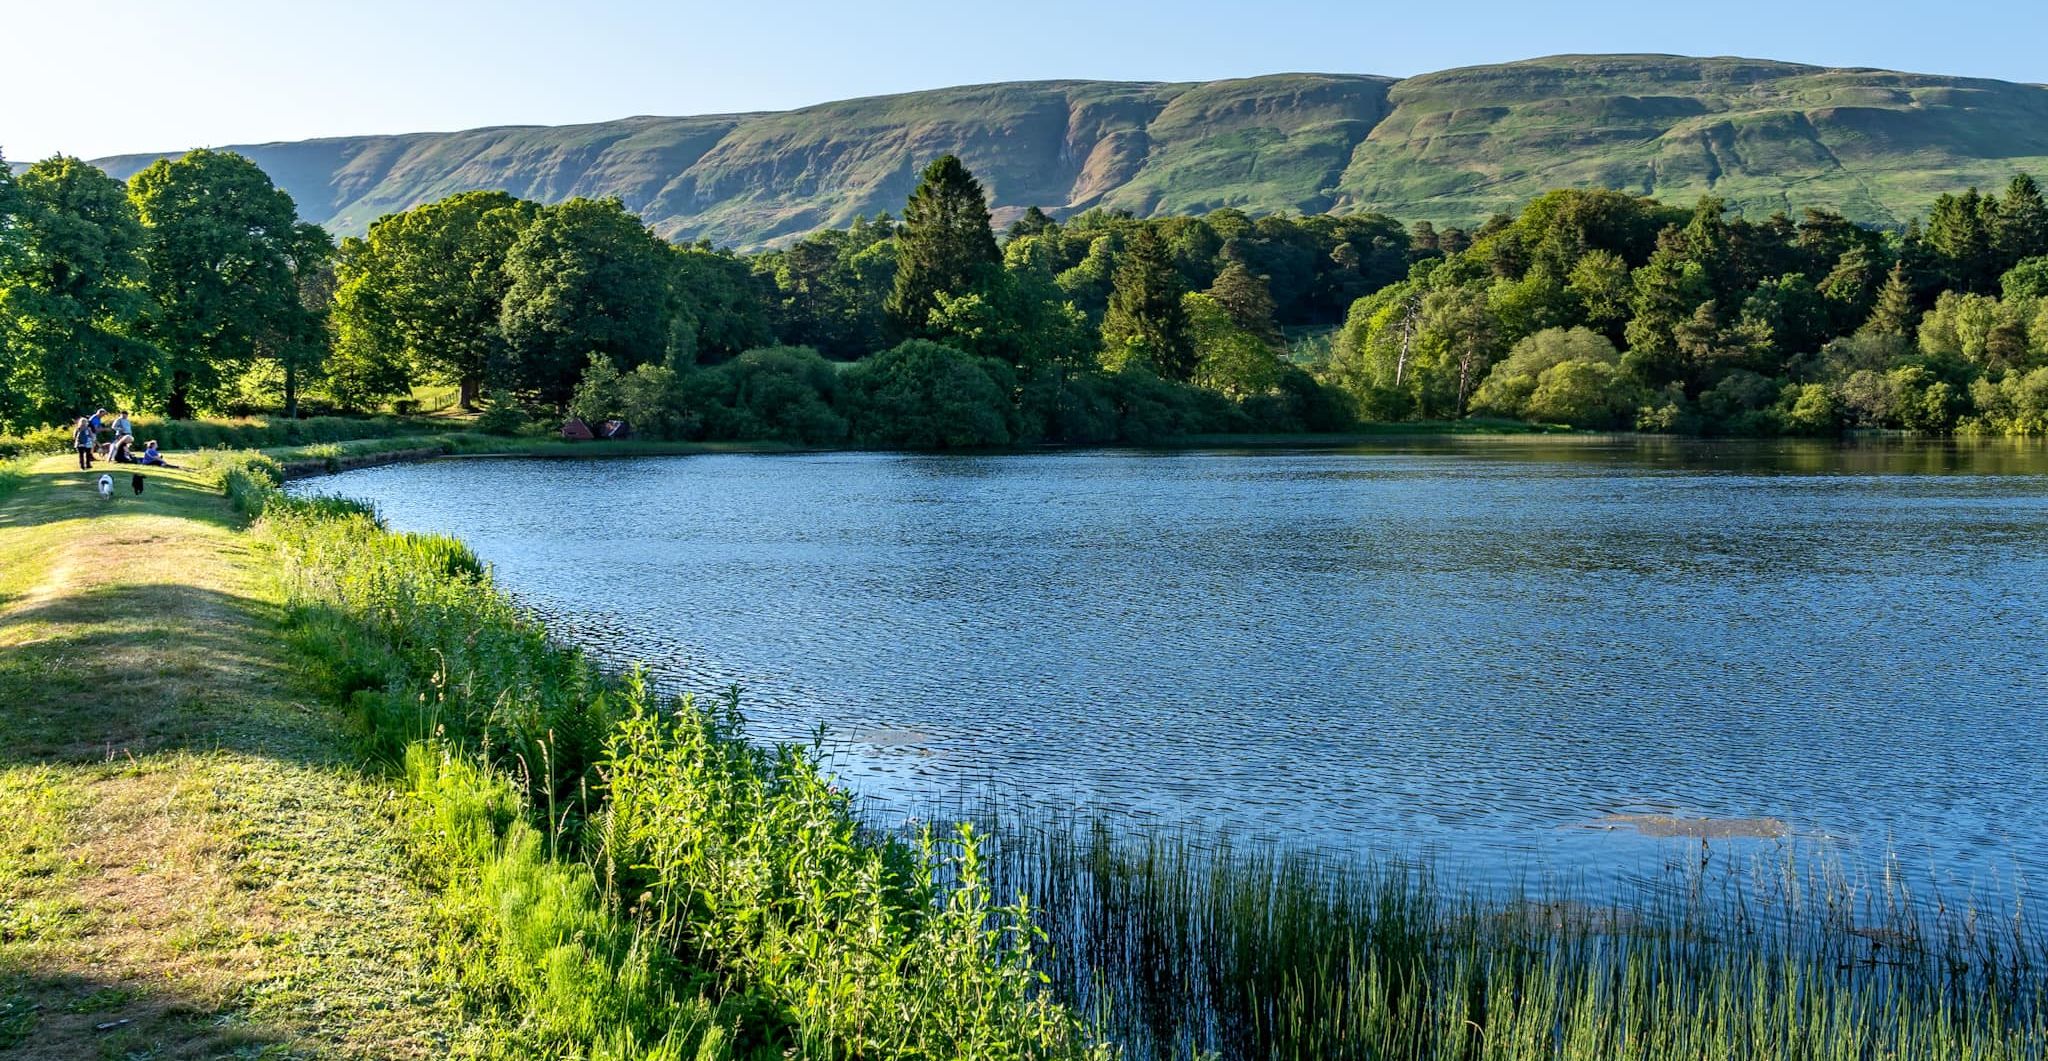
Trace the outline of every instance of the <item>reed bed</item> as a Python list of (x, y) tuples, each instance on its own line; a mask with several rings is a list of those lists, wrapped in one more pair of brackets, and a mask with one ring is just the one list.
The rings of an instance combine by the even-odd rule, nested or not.
[(2016, 907), (2000, 912), (1913, 895), (1894, 875), (1861, 889), (1835, 873), (1786, 864), (1767, 874), (1699, 874), (1590, 902), (1565, 895), (1530, 897), (1446, 884), (1425, 866), (1342, 862), (1264, 845), (1053, 814), (988, 815), (993, 821), (986, 874), (996, 890), (1030, 895), (1049, 946), (1045, 966), (1068, 1000), (1132, 1058), (1578, 1059), (2041, 1059), (2048, 1052), (2048, 937)]

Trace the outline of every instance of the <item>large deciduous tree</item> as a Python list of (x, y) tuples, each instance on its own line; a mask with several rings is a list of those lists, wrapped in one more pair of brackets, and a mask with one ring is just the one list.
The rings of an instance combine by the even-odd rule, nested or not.
[(144, 332), (164, 353), (166, 412), (174, 418), (190, 418), (197, 404), (214, 398), (238, 372), (284, 336), (305, 335), (312, 327), (292, 264), (305, 241), (292, 199), (250, 160), (233, 152), (198, 150), (174, 160), (159, 160), (130, 179), (128, 192), (145, 232), (142, 251), (153, 308), (145, 318)]
[(885, 307), (896, 330), (905, 336), (926, 334), (932, 313), (940, 304), (940, 295), (962, 296), (982, 288), (1001, 262), (982, 186), (954, 155), (946, 155), (929, 164), (906, 206), (897, 242), (895, 284)]
[(133, 394), (154, 366), (155, 350), (135, 336), (146, 303), (141, 287), (143, 233), (121, 183), (76, 158), (58, 156), (32, 165), (15, 182), (0, 161), (0, 420), (23, 426), (52, 422), (114, 401), (115, 393)]
[(690, 338), (673, 333), (677, 310), (672, 282), (675, 266), (672, 249), (615, 199), (595, 200), (576, 198), (542, 210), (508, 250), (504, 267), (508, 282), (500, 318), (505, 344), (498, 376), (515, 391), (557, 408), (565, 407), (591, 354), (604, 356), (622, 371), (662, 359)]
[(502, 192), (480, 191), (462, 193), (378, 220), (363, 239), (348, 241), (337, 264), (337, 290), (334, 310), (341, 356), (368, 364), (414, 364), (429, 381), (457, 384), (462, 408), (475, 409), (490, 366), (503, 356), (502, 310), (511, 279), (504, 267), (511, 248), (542, 208)]

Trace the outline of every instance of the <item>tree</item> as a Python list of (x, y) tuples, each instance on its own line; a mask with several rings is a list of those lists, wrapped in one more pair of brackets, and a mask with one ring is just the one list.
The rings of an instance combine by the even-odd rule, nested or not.
[(919, 449), (950, 448), (1009, 444), (1015, 436), (1015, 408), (1008, 396), (1015, 385), (1010, 370), (999, 362), (926, 340), (912, 340), (860, 362), (846, 372), (843, 379), (845, 400), (854, 438), (864, 443), (898, 445)]
[(1912, 288), (1907, 279), (1904, 262), (1898, 262), (1893, 265), (1878, 292), (1871, 314), (1859, 330), (1859, 334), (1882, 336), (1904, 336), (1912, 334), (1917, 314), (1913, 300)]
[(1974, 187), (1959, 196), (1947, 194), (1938, 197), (1930, 215), (1925, 237), (1927, 244), (1941, 264), (1943, 273), (1951, 287), (1966, 292), (1990, 291), (2002, 270), (1998, 269), (1992, 226), (1997, 204), (1995, 199), (1987, 201)]
[(1190, 338), (1198, 360), (1191, 378), (1197, 385), (1239, 400), (1269, 392), (1278, 383), (1283, 367), (1271, 344), (1237, 323), (1220, 300), (1209, 294), (1189, 293), (1184, 299)]
[(1998, 202), (1993, 220), (1994, 229), (1992, 239), (2000, 270), (2008, 270), (2023, 260), (2048, 254), (2048, 203), (2044, 203), (2042, 191), (2032, 176), (2021, 172), (2011, 179), (2005, 195)]
[(677, 340), (669, 356), (679, 362), (708, 356), (722, 360), (767, 343), (773, 338), (763, 303), (761, 286), (748, 265), (729, 251), (712, 249), (708, 244), (674, 248), (674, 275), (671, 281), (677, 301)]
[(113, 401), (115, 392), (132, 394), (154, 368), (156, 351), (135, 336), (146, 302), (141, 289), (143, 233), (121, 183), (76, 158), (57, 156), (29, 167), (17, 180), (0, 180), (0, 294), (0, 420), (22, 426), (48, 424)]
[(964, 295), (980, 288), (1001, 260), (982, 187), (954, 155), (948, 154), (929, 164), (905, 207), (896, 255), (897, 271), (886, 309), (897, 330), (903, 335), (923, 335), (941, 294)]
[(1182, 297), (1186, 293), (1182, 279), (1169, 260), (1164, 243), (1150, 227), (1140, 227), (1129, 242), (1115, 270), (1112, 290), (1102, 325), (1105, 365), (1113, 370), (1135, 363), (1146, 367), (1163, 378), (1186, 381), (1194, 374), (1196, 359)]
[(559, 410), (570, 400), (580, 372), (593, 352), (611, 359), (621, 371), (666, 358), (678, 340), (671, 327), (677, 319), (672, 250), (615, 199), (595, 200), (576, 198), (541, 210), (506, 252), (504, 270), (508, 280), (500, 318), (505, 350), (496, 375), (511, 389)]
[(153, 310), (144, 317), (143, 334), (162, 351), (168, 372), (166, 410), (173, 419), (189, 418), (278, 336), (303, 334), (312, 328), (291, 263), (302, 234), (292, 199), (249, 159), (231, 152), (196, 150), (174, 160), (160, 160), (130, 178), (129, 195), (146, 234), (141, 248)]
[(1272, 345), (1281, 343), (1281, 334), (1274, 320), (1275, 304), (1264, 278), (1253, 276), (1243, 262), (1232, 260), (1222, 269), (1207, 292), (1228, 314), (1235, 326)]
[[(1579, 423), (1569, 416), (1537, 414), (1528, 408), (1541, 380), (1552, 368), (1572, 361), (1616, 367), (1619, 359), (1614, 344), (1603, 335), (1582, 327), (1546, 329), (1532, 334), (1517, 342), (1504, 359), (1494, 365), (1471, 399), (1474, 410), (1517, 418), (1526, 416), (1556, 422)], [(1574, 377), (1575, 385), (1587, 378), (1582, 372)]]
[(269, 320), (270, 327), (259, 338), (258, 353), (275, 361), (281, 373), (284, 411), (288, 420), (298, 418), (300, 389), (306, 378), (317, 370), (330, 352), (329, 317), (336, 288), (333, 260), (336, 248), (330, 234), (318, 225), (302, 222), (296, 224), (286, 247), (286, 259), (304, 314), (280, 314)]
[(1040, 234), (1056, 227), (1057, 223), (1039, 207), (1035, 205), (1028, 208), (1025, 214), (1011, 225), (1006, 234), (1012, 239), (1023, 236)]
[(501, 192), (464, 192), (378, 220), (363, 239), (346, 242), (337, 264), (336, 326), (353, 359), (395, 364), (412, 363), (430, 380), (458, 385), (461, 408), (475, 409), (491, 365), (503, 357), (502, 310), (511, 281), (504, 266), (511, 248), (541, 207)]

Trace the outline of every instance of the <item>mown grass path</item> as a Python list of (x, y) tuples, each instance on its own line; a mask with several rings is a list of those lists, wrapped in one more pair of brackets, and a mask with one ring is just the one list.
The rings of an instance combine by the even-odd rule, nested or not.
[[(412, 880), (392, 817), (393, 789), (356, 768), (336, 722), (296, 686), (280, 600), (263, 545), (239, 530), (223, 498), (190, 474), (153, 471), (141, 498), (130, 493), (128, 468), (77, 471), (70, 458), (46, 459), (0, 508), (0, 1058), (440, 1057), (479, 1037), (429, 979), (427, 899)], [(92, 488), (101, 470), (113, 472), (120, 490), (107, 502)]]

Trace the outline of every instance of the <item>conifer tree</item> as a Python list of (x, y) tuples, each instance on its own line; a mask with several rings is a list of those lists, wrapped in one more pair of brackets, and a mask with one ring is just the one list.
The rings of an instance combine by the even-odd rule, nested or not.
[(1144, 364), (1164, 378), (1185, 381), (1191, 378), (1196, 366), (1196, 355), (1183, 302), (1184, 283), (1174, 268), (1166, 247), (1151, 225), (1137, 228), (1115, 270), (1113, 288), (1102, 324), (1105, 363), (1114, 368), (1130, 364)]
[(1274, 320), (1275, 303), (1264, 278), (1253, 275), (1241, 261), (1231, 260), (1221, 271), (1207, 293), (1223, 307), (1236, 327), (1250, 333), (1269, 345), (1277, 346), (1282, 338)]
[(1994, 242), (1999, 260), (1998, 269), (2002, 273), (2023, 260), (2048, 254), (2048, 205), (2037, 182), (2029, 174), (2021, 173), (2013, 177), (2004, 196), (1999, 202), (1995, 217)]
[(1862, 334), (1902, 336), (1910, 334), (1916, 316), (1911, 285), (1907, 280), (1903, 263), (1895, 263), (1880, 288), (1873, 311), (1860, 330)]
[(895, 328), (904, 335), (924, 335), (940, 294), (967, 295), (984, 285), (1001, 260), (982, 186), (952, 154), (937, 159), (924, 169), (920, 183), (906, 204), (896, 252), (897, 271), (886, 309)]

